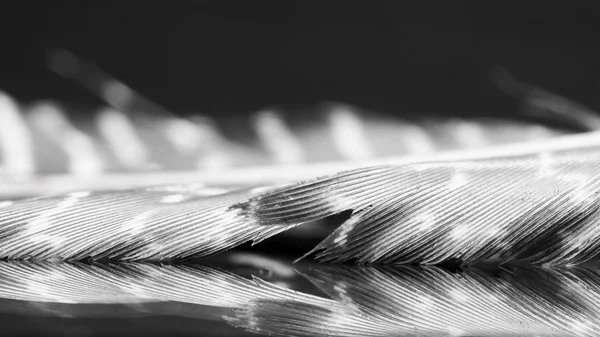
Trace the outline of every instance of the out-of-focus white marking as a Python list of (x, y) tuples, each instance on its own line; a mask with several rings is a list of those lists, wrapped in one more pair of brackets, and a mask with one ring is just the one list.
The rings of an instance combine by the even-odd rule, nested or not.
[(534, 140), (547, 139), (556, 136), (556, 134), (548, 128), (544, 127), (540, 125), (534, 125), (530, 127), (529, 127), (527, 131), (526, 132), (526, 140)]
[(455, 190), (460, 188), (468, 184), (469, 183), (469, 179), (466, 173), (456, 171), (452, 176), (447, 186), (449, 190)]
[(131, 235), (135, 235), (139, 234), (143, 230), (146, 225), (146, 221), (154, 214), (154, 210), (149, 210), (138, 214), (131, 219), (124, 222), (122, 225), (121, 229), (127, 232)]
[(116, 107), (120, 109), (126, 109), (126, 107), (130, 105), (132, 100), (135, 96), (133, 91), (129, 87), (122, 83), (113, 79), (101, 84), (101, 95), (103, 99)]
[(69, 76), (77, 72), (80, 65), (79, 59), (69, 52), (63, 49), (53, 50), (49, 57), (49, 61), (48, 65), (51, 70), (64, 77)]
[(303, 162), (305, 154), (297, 138), (293, 133), (286, 125), (284, 121), (279, 114), (273, 111), (261, 111), (254, 116), (253, 123), (255, 129), (258, 135), (260, 141), (265, 148), (274, 158), (277, 163), (282, 164), (293, 164)]
[[(190, 123), (189, 129), (194, 132), (188, 141), (197, 141), (193, 148), (194, 150), (198, 149), (200, 157), (198, 158), (196, 166), (200, 169), (217, 169), (231, 166), (234, 159), (228, 151), (228, 147), (229, 143), (221, 133), (212, 119), (197, 115), (188, 120), (181, 120), (185, 123)], [(175, 143), (176, 133), (179, 127), (177, 122), (171, 126), (173, 129), (168, 136), (171, 141)], [(202, 137), (198, 140), (194, 140), (194, 137)], [(178, 146), (186, 146), (184, 143)], [(179, 141), (183, 143), (184, 138)]]
[(461, 148), (469, 149), (470, 148), (482, 147), (488, 145), (488, 140), (482, 127), (476, 123), (460, 120), (456, 120), (449, 123), (448, 127), (453, 137), (458, 143)]
[(0, 208), (5, 207), (7, 207), (12, 205), (15, 203), (12, 201), (4, 201), (0, 202)]
[(35, 162), (32, 136), (26, 122), (23, 118), (17, 104), (5, 93), (0, 91), (0, 160), (1, 158), (0, 172), (12, 177), (19, 178), (27, 178), (31, 176), (35, 173)]
[(45, 102), (32, 107), (28, 116), (30, 121), (35, 128), (43, 133), (63, 149), (68, 158), (68, 165), (70, 173), (82, 177), (90, 177), (97, 176), (103, 172), (105, 167), (104, 161), (95, 145), (94, 140), (77, 129), (69, 122), (60, 108), (53, 104)]
[(177, 151), (189, 155), (198, 155), (199, 157), (196, 164), (198, 168), (207, 169), (216, 169), (230, 166), (231, 158), (224, 153), (220, 147), (223, 144), (222, 137), (216, 128), (207, 122), (200, 122), (196, 123), (186, 120), (178, 118), (169, 118), (164, 122), (162, 129), (165, 135)]
[(343, 105), (337, 105), (330, 110), (329, 115), (329, 121), (334, 143), (340, 154), (345, 158), (349, 160), (355, 160), (373, 157), (373, 152), (369, 144), (364, 128), (364, 123), (359, 115), (354, 112), (351, 108)]
[(219, 188), (205, 188), (203, 189), (195, 192), (194, 194), (198, 196), (214, 196), (223, 194), (228, 192), (232, 190), (231, 189)]
[(120, 163), (127, 168), (132, 169), (143, 169), (150, 166), (148, 150), (146, 146), (139, 136), (133, 124), (126, 115), (119, 111), (112, 108), (103, 108), (97, 115), (96, 121), (99, 133), (105, 141), (112, 152)]
[(197, 150), (202, 142), (206, 141), (206, 137), (202, 133), (200, 128), (193, 123), (179, 118), (170, 118), (165, 121), (163, 130), (164, 130), (166, 136), (169, 140), (179, 152), (187, 154), (191, 153)]
[(262, 186), (253, 188), (250, 190), (250, 194), (257, 194), (266, 192), (277, 188), (280, 187), (286, 186), (284, 183), (283, 185), (271, 186)]
[(404, 136), (404, 140), (402, 146), (404, 147), (408, 154), (420, 154), (431, 153), (436, 151), (436, 147), (434, 143), (431, 138), (423, 128), (413, 123), (407, 123), (405, 122), (401, 124), (398, 132)]
[(172, 194), (174, 195), (169, 195), (164, 197), (159, 201), (162, 203), (177, 203), (182, 201), (185, 200), (185, 196), (181, 194)]

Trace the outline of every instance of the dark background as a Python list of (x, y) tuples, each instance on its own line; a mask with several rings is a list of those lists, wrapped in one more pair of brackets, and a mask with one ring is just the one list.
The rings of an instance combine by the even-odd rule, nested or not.
[(600, 3), (592, 2), (458, 1), (196, 1), (14, 1), (3, 6), (1, 17), (0, 87), (21, 101), (50, 98), (69, 102), (98, 103), (83, 88), (46, 70), (45, 56), (48, 48), (61, 47), (97, 64), (148, 97), (176, 112), (215, 114), (226, 112), (248, 112), (273, 104), (311, 104), (325, 100), (336, 100), (382, 111), (408, 111), (465, 114), (501, 113), (516, 110), (516, 103), (490, 82), (488, 72), (493, 65), (501, 65), (521, 80), (536, 84), (594, 108), (600, 108), (600, 22), (598, 14)]

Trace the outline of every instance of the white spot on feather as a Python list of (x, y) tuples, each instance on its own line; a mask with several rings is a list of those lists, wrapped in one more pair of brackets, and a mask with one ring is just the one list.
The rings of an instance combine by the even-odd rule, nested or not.
[(424, 212), (419, 214), (418, 214), (414, 219), (418, 225), (419, 230), (424, 231), (428, 230), (434, 227), (436, 223), (437, 219), (437, 217), (433, 214), (428, 212)]
[(0, 208), (5, 207), (7, 207), (12, 205), (15, 203), (12, 201), (4, 201), (0, 202)]
[(420, 310), (425, 310), (427, 311), (432, 309), (435, 305), (435, 304), (434, 300), (430, 297), (422, 295), (420, 296), (419, 297), (419, 301), (417, 302)]
[(468, 235), (471, 229), (471, 225), (464, 223), (459, 223), (455, 225), (455, 227), (451, 230), (450, 235), (451, 238), (458, 241), (463, 240), (468, 237)]
[(456, 327), (448, 326), (448, 332), (449, 336), (455, 337), (459, 337), (468, 336), (469, 334), (465, 331)]
[(349, 219), (343, 224), (339, 233), (333, 241), (334, 244), (338, 244), (341, 246), (345, 245), (347, 243), (347, 239), (348, 235), (354, 228), (355, 224), (359, 221), (360, 217), (361, 216), (356, 216)]
[(54, 302), (65, 303), (77, 303), (72, 300), (52, 292), (52, 288), (50, 285), (34, 281), (27, 281), (26, 287), (29, 292), (36, 295), (39, 298), (46, 301), (50, 300)]
[(543, 152), (538, 155), (539, 165), (538, 171), (537, 173), (538, 177), (543, 178), (553, 176), (557, 173), (554, 167), (555, 161), (551, 153), (549, 152)]
[(162, 203), (177, 203), (182, 201), (185, 200), (185, 196), (181, 194), (172, 194), (174, 195), (169, 195), (164, 197), (159, 201)]
[(454, 300), (461, 303), (467, 302), (469, 298), (462, 290), (458, 289), (451, 289), (449, 293), (453, 300)]
[[(55, 207), (41, 213), (29, 221), (26, 226), (26, 230), (24, 231), (24, 235), (33, 236), (41, 236), (35, 240), (53, 241), (58, 240), (64, 240), (63, 238), (55, 239), (53, 235), (43, 234), (39, 232), (45, 231), (51, 228), (50, 223), (55, 216), (63, 212), (77, 204), (80, 199), (88, 196), (91, 192), (87, 191), (83, 191), (81, 192), (73, 192), (66, 195), (61, 201), (57, 203)], [(52, 236), (50, 239), (43, 236)]]
[[(27, 235), (28, 241), (37, 245), (45, 245), (53, 247), (51, 248), (56, 248), (64, 246), (64, 242), (66, 241), (66, 238), (55, 235), (41, 233), (36, 233)], [(43, 224), (46, 225), (48, 224)]]
[(132, 235), (136, 235), (140, 234), (146, 225), (146, 221), (154, 214), (154, 210), (149, 210), (138, 214), (131, 219), (126, 221), (122, 225), (121, 230), (125, 231)]
[(128, 87), (122, 83), (118, 81), (114, 80), (110, 80), (102, 84), (101, 94), (104, 99), (111, 104), (120, 108), (123, 109), (130, 105), (132, 100), (134, 96), (134, 92)]
[(455, 172), (452, 176), (447, 186), (449, 190), (455, 190), (460, 188), (468, 184), (469, 180), (468, 175), (462, 172)]

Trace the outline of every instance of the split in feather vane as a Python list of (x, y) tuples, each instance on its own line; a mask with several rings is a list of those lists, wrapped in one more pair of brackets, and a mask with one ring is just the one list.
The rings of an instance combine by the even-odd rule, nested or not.
[(467, 264), (498, 256), (505, 261), (545, 265), (578, 264), (597, 256), (600, 251), (600, 232), (598, 207), (600, 154), (597, 149), (580, 150), (496, 160), (414, 164), (405, 166), (370, 168), (343, 173), (311, 182), (267, 193), (239, 206), (264, 225), (294, 225), (318, 219), (347, 210), (353, 210), (353, 215), (312, 251), (324, 250), (316, 256), (322, 261), (372, 263), (407, 263), (438, 264), (455, 258)]
[(433, 267), (420, 268), (404, 267), (389, 268), (381, 267), (351, 267), (315, 266), (305, 276), (333, 299), (318, 303), (294, 299), (255, 299), (242, 309), (235, 309), (235, 316), (228, 319), (230, 323), (256, 333), (281, 336), (491, 336), (597, 336), (600, 332), (600, 312), (597, 304), (600, 297), (600, 280), (597, 272), (576, 268), (549, 270), (530, 268), (501, 271), (498, 275), (493, 276), (474, 269), (455, 273)]
[[(0, 261), (0, 310), (9, 313), (29, 307), (28, 313), (65, 316), (96, 316), (104, 307), (117, 308), (117, 304), (129, 309), (129, 314), (164, 315), (167, 308), (180, 308), (166, 314), (214, 320), (224, 319), (232, 325), (257, 333), (279, 336), (396, 336), (400, 335), (431, 336), (597, 336), (600, 331), (600, 312), (597, 304), (600, 299), (600, 277), (597, 270), (574, 268), (548, 270), (533, 267), (529, 268), (501, 269), (494, 274), (468, 268), (455, 273), (435, 267), (429, 267), (305, 266), (293, 278), (307, 278), (323, 295), (317, 296), (304, 291), (287, 289), (257, 277), (251, 279), (215, 267), (191, 265), (159, 265), (134, 262), (114, 265), (55, 262)], [(128, 313), (125, 309), (111, 313), (118, 316)], [(84, 310), (88, 304), (94, 304), (94, 310)], [(24, 304), (17, 309), (16, 302)]]
[(593, 147), (508, 158), (372, 167), (344, 172), (311, 181), (286, 186), (239, 190), (230, 192), (204, 190), (193, 186), (175, 186), (104, 192), (81, 192), (9, 203), (0, 209), (0, 257), (11, 259), (54, 259), (165, 260), (212, 255), (251, 240), (257, 242), (295, 226), (350, 210), (353, 215), (312, 251), (323, 250), (316, 257), (322, 261), (370, 263), (409, 263), (436, 264), (458, 259), (467, 265), (498, 256), (504, 261), (548, 266), (579, 264), (590, 260), (600, 252), (599, 200), (600, 186), (600, 151)]
[[(327, 174), (324, 178), (278, 188), (221, 191), (214, 195), (195, 185), (108, 191), (75, 192), (59, 196), (4, 203), (0, 211), (0, 257), (11, 259), (52, 259), (167, 260), (216, 254), (251, 240), (257, 242), (295, 226), (347, 211), (353, 211), (351, 218), (311, 252), (322, 250), (316, 257), (324, 261), (371, 263), (411, 263), (436, 264), (455, 259), (468, 264), (495, 257), (514, 262), (546, 265), (583, 263), (598, 254), (600, 243), (597, 216), (600, 161), (598, 133), (580, 135), (484, 150), (437, 154), (433, 156), (411, 156), (333, 165), (313, 165), (290, 168), (252, 168), (222, 172), (197, 172), (184, 177), (169, 172), (161, 179), (249, 183), (290, 181)], [(142, 108), (152, 111), (163, 111), (124, 87), (124, 97), (110, 95), (110, 88), (96, 87), (97, 82), (78, 78), (95, 92), (104, 91), (108, 101), (116, 107), (127, 110)], [(110, 76), (92, 68), (107, 84), (111, 82)], [(82, 72), (71, 72), (71, 76), (81, 77)], [(75, 66), (90, 67), (76, 60)], [(93, 182), (100, 186), (106, 182), (99, 179)], [(521, 89), (527, 97), (531, 90)], [(164, 180), (149, 180), (157, 184)]]

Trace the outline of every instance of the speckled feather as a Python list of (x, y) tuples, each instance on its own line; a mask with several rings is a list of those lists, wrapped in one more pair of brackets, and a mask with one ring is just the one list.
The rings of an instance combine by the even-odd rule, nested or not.
[(250, 240), (257, 242), (292, 227), (348, 210), (353, 212), (351, 217), (312, 251), (323, 250), (316, 256), (320, 261), (371, 263), (408, 263), (435, 264), (457, 259), (469, 265), (495, 256), (509, 262), (545, 265), (568, 265), (586, 262), (600, 253), (600, 228), (597, 224), (600, 187), (600, 151), (596, 148), (486, 160), (411, 164), (400, 166), (371, 167), (342, 173), (288, 186), (248, 189), (229, 192), (205, 190), (191, 185), (104, 192), (81, 192), (15, 202), (0, 208), (0, 257), (12, 259), (48, 259), (169, 260), (195, 256), (205, 256), (224, 251)]
[(264, 227), (234, 211), (229, 210), (231, 205), (244, 200), (257, 193), (259, 189), (244, 189), (231, 192), (211, 189), (198, 189), (192, 185), (146, 188), (106, 192), (75, 192), (60, 196), (32, 199), (6, 204), (0, 210), (0, 256), (9, 259), (51, 259), (66, 260), (97, 259), (120, 260), (169, 260), (194, 256), (204, 256), (223, 251), (250, 240), (257, 242), (284, 230), (289, 226)]

